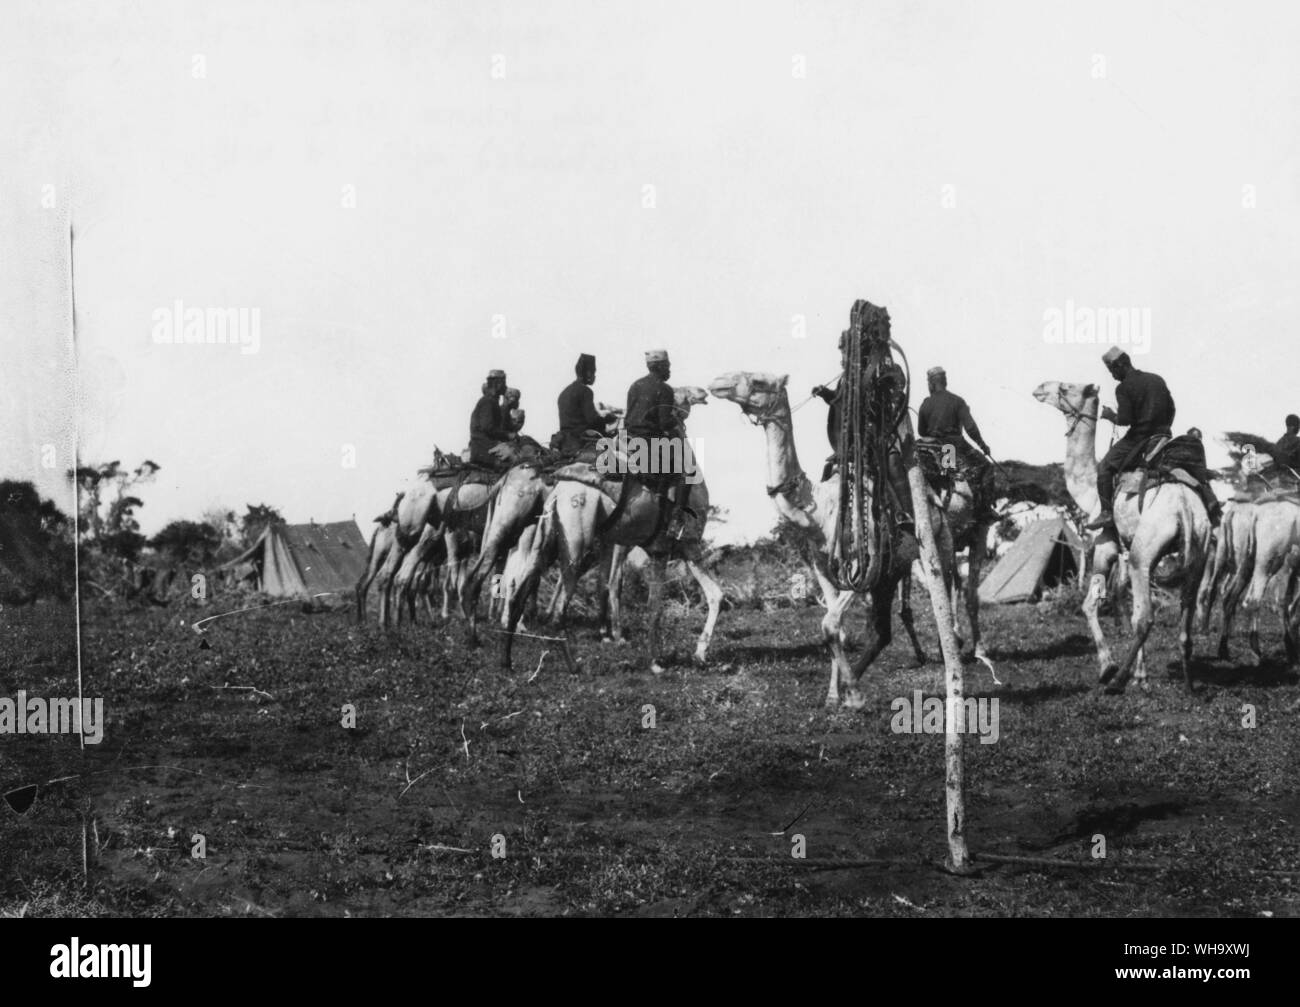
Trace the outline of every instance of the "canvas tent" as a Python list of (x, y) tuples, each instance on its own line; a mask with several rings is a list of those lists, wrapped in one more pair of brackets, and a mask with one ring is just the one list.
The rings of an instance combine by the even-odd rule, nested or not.
[(1083, 567), (1083, 544), (1070, 522), (1058, 515), (1027, 525), (994, 567), (983, 580), (978, 591), (981, 603), (1009, 603), (1030, 600), (1036, 597), (1043, 587), (1051, 587), (1077, 576)]
[(264, 594), (280, 597), (307, 597), (326, 592), (351, 591), (367, 569), (368, 547), (355, 521), (330, 523), (294, 525), (280, 524), (268, 526), (250, 548), (213, 572), (217, 573), (250, 563), (257, 569), (258, 587)]

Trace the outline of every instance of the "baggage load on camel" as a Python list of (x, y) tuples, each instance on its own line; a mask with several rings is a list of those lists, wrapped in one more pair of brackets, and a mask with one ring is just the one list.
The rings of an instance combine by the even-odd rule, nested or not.
[(442, 459), (442, 463), (420, 469), (419, 474), (430, 481), (436, 489), (441, 490), (467, 484), (493, 485), (503, 474), (498, 470), (471, 464), (449, 456)]
[(1167, 482), (1176, 482), (1197, 490), (1209, 484), (1209, 475), (1203, 442), (1198, 438), (1189, 434), (1172, 437), (1154, 437), (1140, 448), (1141, 460), (1131, 466), (1142, 473), (1141, 485), (1146, 486)]

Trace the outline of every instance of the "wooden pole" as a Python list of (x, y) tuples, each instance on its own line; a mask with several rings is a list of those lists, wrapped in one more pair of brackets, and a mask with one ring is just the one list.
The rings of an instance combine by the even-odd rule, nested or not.
[(963, 712), (963, 673), (959, 650), (954, 632), (950, 599), (944, 584), (941, 564), (930, 516), (928, 491), (917, 460), (910, 416), (905, 415), (900, 425), (903, 453), (914, 510), (916, 531), (945, 666), (946, 697), (945, 752), (948, 858), (946, 864), (949, 871), (960, 874), (972, 873), (965, 835), (963, 736), (959, 729)]

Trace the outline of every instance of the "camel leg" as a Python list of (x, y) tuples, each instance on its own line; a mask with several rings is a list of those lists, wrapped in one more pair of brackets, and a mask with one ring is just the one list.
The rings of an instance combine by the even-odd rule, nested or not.
[(357, 624), (362, 625), (365, 621), (365, 613), (368, 589), (373, 578), (368, 571), (357, 584), (355, 590)]
[(952, 619), (951, 626), (953, 634), (959, 653), (965, 651), (965, 641), (963, 637), (959, 617), (961, 609), (962, 581), (956, 569), (955, 560), (951, 563), (944, 563), (948, 568), (944, 575), (945, 586), (949, 597), (949, 609)]
[(972, 645), (975, 657), (983, 662), (989, 660), (983, 644), (980, 623), (980, 603), (978, 591), (981, 573), (987, 547), (988, 527), (980, 526), (975, 531), (969, 550), (969, 566), (965, 589), (965, 606), (970, 626)]
[(1300, 643), (1297, 639), (1296, 617), (1300, 614), (1300, 598), (1297, 593), (1300, 586), (1300, 545), (1292, 545), (1288, 551), (1285, 563), (1285, 588), (1281, 602), (1281, 617), (1286, 658), (1288, 667), (1295, 668), (1300, 660)]
[(1113, 567), (1108, 578), (1110, 585), (1109, 594), (1104, 596), (1109, 598), (1112, 617), (1117, 635), (1126, 635), (1131, 632), (1132, 624), (1127, 614), (1126, 603), (1131, 606), (1132, 599), (1127, 557), (1121, 553), (1113, 562)]
[(1185, 685), (1189, 693), (1194, 689), (1191, 669), (1196, 616), (1201, 577), (1193, 575), (1201, 571), (1189, 571), (1182, 587), (1180, 618), (1180, 656)]
[(371, 560), (366, 572), (358, 582), (355, 588), (357, 621), (358, 625), (365, 624), (367, 597), (370, 587), (377, 577), (380, 566), (379, 558), (374, 556), (372, 551)]
[(715, 578), (696, 560), (686, 559), (686, 566), (703, 591), (708, 607), (708, 613), (704, 628), (698, 640), (693, 659), (697, 665), (705, 664), (707, 653), (718, 617), (723, 596), (723, 590)]
[(610, 622), (610, 638), (601, 642), (612, 642), (618, 645), (626, 645), (627, 641), (623, 629), (621, 619), (621, 594), (628, 551), (626, 546), (615, 546), (611, 557), (608, 595)]
[(413, 586), (415, 578), (416, 568), (414, 564), (403, 564), (394, 581), (393, 588), (396, 601), (396, 625), (400, 628), (404, 621), (408, 619), (413, 623), (415, 619), (415, 600)]
[(897, 586), (897, 580), (885, 575), (872, 591), (872, 609), (864, 651), (851, 668), (845, 705), (850, 709), (861, 710), (866, 704), (866, 697), (858, 687), (864, 673), (875, 659), (892, 640), (892, 610), (893, 596)]
[(367, 570), (356, 586), (357, 624), (364, 624), (365, 620), (368, 593), (388, 558), (388, 554), (395, 548), (392, 534), (387, 527), (376, 529), (372, 536), (369, 548)]
[(613, 550), (618, 547), (601, 542), (596, 562), (597, 577), (598, 617), (599, 638), (603, 644), (611, 639), (611, 606), (609, 596), (610, 568), (612, 564)]
[(845, 650), (843, 623), (844, 615), (856, 596), (850, 591), (840, 591), (831, 581), (824, 567), (816, 562), (808, 564), (819, 585), (827, 609), (821, 624), (823, 639), (831, 651), (830, 674), (826, 703), (829, 708), (838, 708), (841, 698), (841, 683), (848, 683), (851, 668)]
[(910, 570), (900, 581), (900, 619), (906, 631), (914, 653), (914, 666), (919, 668), (927, 664), (927, 659), (916, 632), (911, 604), (912, 575)]
[(666, 575), (666, 557), (652, 556), (646, 567), (648, 578), (649, 597), (648, 604), (650, 614), (649, 629), (649, 652), (651, 659), (651, 670), (655, 675), (663, 673), (661, 643), (661, 625), (663, 610), (663, 586)]
[(512, 670), (512, 651), (514, 635), (522, 616), (529, 594), (536, 590), (541, 574), (541, 550), (535, 546), (525, 563), (516, 588), (505, 601), (506, 611), (506, 621), (502, 657), (502, 668), (506, 671)]
[(1197, 622), (1202, 633), (1209, 634), (1212, 609), (1227, 579), (1229, 572), (1230, 529), (1231, 513), (1216, 531), (1212, 552), (1208, 559), (1197, 596)]
[[(1129, 552), (1129, 576), (1133, 599), (1133, 638), (1127, 654), (1118, 672), (1108, 684), (1106, 691), (1110, 693), (1122, 692), (1137, 663), (1142, 657), (1144, 646), (1153, 622), (1153, 610), (1151, 594), (1151, 576), (1156, 563), (1181, 534), (1181, 523), (1176, 520), (1161, 526), (1140, 524)], [(1188, 575), (1183, 591), (1191, 593), (1191, 604), (1194, 604), (1194, 595), (1204, 561), (1204, 542), (1192, 541), (1189, 535), (1188, 554), (1184, 558)]]
[(1259, 609), (1264, 601), (1270, 579), (1281, 567), (1286, 558), (1282, 562), (1272, 561), (1256, 562), (1248, 588), (1242, 600), (1243, 612), (1250, 618), (1249, 645), (1253, 658), (1250, 663), (1256, 667), (1263, 661), (1258, 632)]
[(1249, 571), (1253, 564), (1246, 561), (1246, 557), (1238, 556), (1238, 567), (1234, 572), (1223, 595), (1222, 610), (1222, 619), (1217, 651), (1218, 658), (1222, 660), (1230, 660), (1229, 640), (1237, 609), (1250, 585)]
[[(1099, 670), (1099, 680), (1104, 683), (1110, 679), (1118, 669), (1112, 658), (1111, 652), (1098, 617), (1098, 609), (1102, 599), (1107, 596), (1109, 575), (1116, 564), (1118, 556), (1118, 545), (1113, 532), (1106, 534), (1094, 547), (1092, 561), (1085, 598), (1081, 609), (1088, 622), (1097, 651)], [(1114, 602), (1118, 608), (1118, 599)]]
[(382, 629), (386, 630), (390, 628), (391, 622), (391, 609), (393, 598), (393, 587), (402, 557), (402, 550), (395, 546), (389, 552), (375, 581), (380, 604), (379, 622)]

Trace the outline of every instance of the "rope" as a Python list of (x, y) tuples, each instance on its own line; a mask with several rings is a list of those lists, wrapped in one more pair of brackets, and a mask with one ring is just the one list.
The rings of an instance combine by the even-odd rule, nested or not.
[[(850, 330), (846, 334), (840, 390), (840, 427), (837, 447), (841, 465), (840, 505), (830, 572), (837, 586), (843, 590), (870, 591), (877, 583), (882, 572), (893, 565), (894, 530), (910, 517), (905, 504), (896, 494), (890, 475), (890, 459), (901, 452), (900, 425), (906, 417), (911, 373), (901, 347), (890, 338), (888, 312), (861, 299), (853, 305)], [(901, 366), (895, 362), (890, 350), (897, 350), (903, 362)]]
[[(802, 400), (790, 410), (792, 414), (798, 411), (810, 402), (821, 397), (815, 394), (810, 394), (808, 397)], [(838, 374), (827, 380), (830, 381), (838, 380), (841, 377)], [(821, 387), (826, 387), (826, 383), (823, 383)]]

